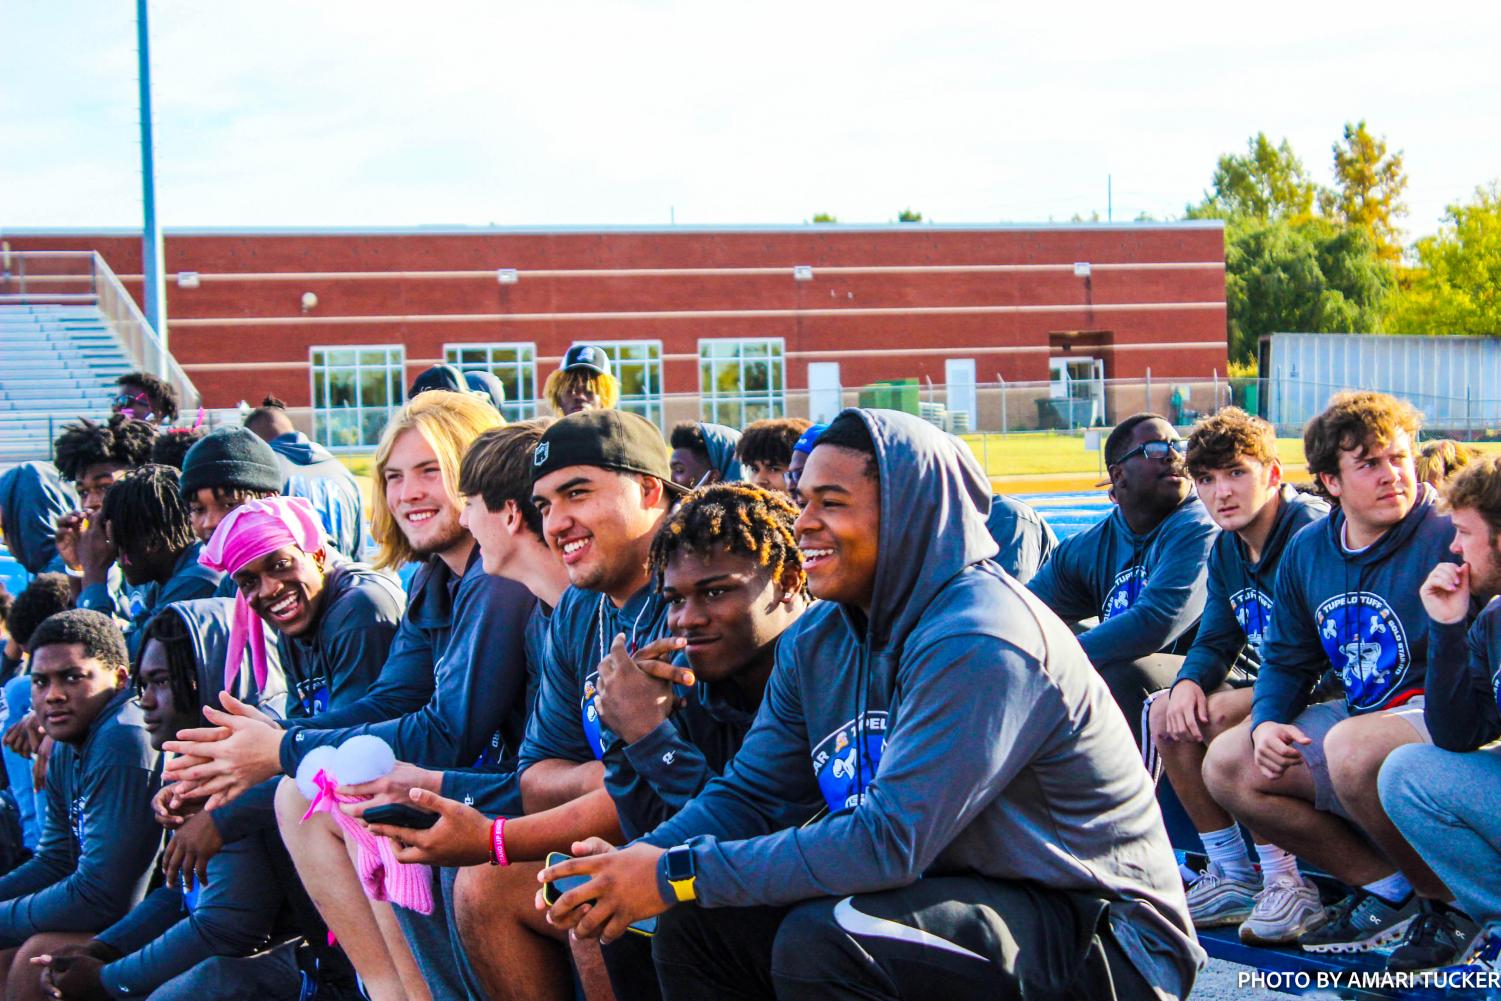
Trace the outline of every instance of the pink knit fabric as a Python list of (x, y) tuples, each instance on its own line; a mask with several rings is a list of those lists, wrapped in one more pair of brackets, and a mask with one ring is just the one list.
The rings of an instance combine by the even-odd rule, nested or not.
[[(325, 548), (325, 535), (317, 514), (305, 498), (275, 496), (250, 501), (232, 510), (219, 524), (199, 555), (200, 564), (212, 570), (233, 575), (255, 560), (284, 547), (295, 546), (309, 554)], [(237, 596), (225, 664), (225, 690), (232, 692), (248, 643), (258, 692), (264, 690), (268, 671), (264, 629), (242, 592)]]
[(360, 797), (340, 796), (336, 791), (338, 782), (321, 769), (313, 779), (319, 790), (303, 818), (304, 822), (316, 812), (327, 812), (355, 845), (357, 875), (367, 895), (373, 900), (387, 901), (425, 915), (431, 914), (434, 906), (431, 891), (431, 868), (426, 865), (399, 862), (396, 858), (394, 846), (389, 838), (378, 838), (359, 822), (338, 809), (338, 803), (360, 802)]

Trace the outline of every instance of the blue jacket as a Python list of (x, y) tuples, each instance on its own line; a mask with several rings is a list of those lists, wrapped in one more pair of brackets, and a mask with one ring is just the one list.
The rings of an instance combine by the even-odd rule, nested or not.
[[(226, 575), (203, 566), (197, 561), (204, 545), (196, 540), (179, 554), (168, 580), (159, 584), (154, 582), (135, 589), (130, 598), (131, 604), (125, 635), (132, 660), (138, 656), (145, 628), (160, 610), (170, 603), (184, 600), (215, 597)], [(117, 606), (107, 584), (95, 584), (83, 589), (77, 602), (77, 607), (93, 609), (107, 615), (114, 614)]]
[(362, 559), (364, 529), (362, 496), (357, 482), (347, 468), (328, 451), (299, 432), (293, 431), (274, 438), (269, 443), (280, 464), (285, 478), (282, 494), (307, 498), (317, 513), (334, 549), (348, 559), (358, 561)]
[(1309, 694), (1321, 673), (1331, 666), (1343, 679), (1347, 706), (1354, 715), (1389, 708), (1423, 692), (1428, 658), (1428, 619), (1419, 597), (1420, 585), (1437, 563), (1458, 560), (1448, 549), (1454, 532), (1449, 518), (1437, 511), (1435, 492), (1425, 484), (1408, 515), (1367, 549), (1351, 554), (1342, 545), (1345, 518), (1339, 509), (1299, 531), (1283, 556), (1275, 587), (1275, 609), (1263, 643), (1262, 664), (1253, 695), (1252, 727), (1268, 721), (1290, 723), (1306, 705)]
[[(928, 873), (972, 873), (1086, 893), (1107, 901), (1113, 933), (1135, 966), (1167, 996), (1186, 995), (1204, 955), (1195, 942), (1172, 849), (1126, 722), (1068, 628), (990, 560), (997, 548), (984, 526), (990, 500), (989, 482), (973, 459), (923, 420), (890, 411), (860, 410), (879, 455), (881, 522), (875, 591), (870, 611), (824, 601), (808, 611), (779, 644), (777, 662), (753, 727), (728, 770), (644, 840), (659, 846), (690, 843), (696, 861), (698, 902), (707, 907), (774, 905), (906, 886)], [(832, 812), (801, 827), (820, 802)]]
[(526, 685), (525, 634), (535, 598), (518, 582), (485, 574), (477, 545), (462, 576), (457, 578), (440, 559), (433, 557), (413, 582), (408, 606), (379, 679), (356, 703), (304, 721), (294, 721), (280, 748), (285, 773), (293, 775), (300, 760), (316, 746), (341, 743), (349, 737), (369, 733), (389, 742), (399, 760), (438, 769), (472, 766), (481, 761), (495, 731), (513, 728), (509, 746), (516, 746), (525, 711)]
[(987, 530), (999, 548), (995, 561), (1022, 584), (1029, 583), (1060, 543), (1044, 517), (1024, 502), (1002, 495), (992, 495), (992, 504), (987, 523)]
[(1425, 720), (1435, 745), (1446, 750), (1461, 752), (1475, 750), (1501, 737), (1501, 600), (1493, 598), (1467, 628), (1465, 623), (1445, 624), (1429, 621), (1429, 662), (1426, 680)]
[(130, 690), (122, 690), (102, 709), (80, 745), (58, 742), (47, 767), (43, 828), (34, 857), (0, 879), (0, 948), (15, 947), (37, 932), (96, 932), (120, 918), (143, 898), (162, 837), (149, 804), (160, 782), (159, 761)]
[(1234, 532), (1220, 531), (1216, 537), (1208, 562), (1208, 594), (1197, 634), (1176, 679), (1194, 681), (1207, 693), (1224, 685), (1233, 668), (1239, 677), (1254, 679), (1260, 667), (1260, 652), (1273, 609), (1273, 589), (1281, 556), (1293, 536), (1306, 525), (1328, 514), (1329, 506), (1321, 498), (1283, 486), (1276, 519), (1256, 563), (1248, 560), (1245, 545)]
[(50, 463), (26, 461), (0, 474), (0, 520), (6, 546), (17, 561), (32, 575), (66, 569), (55, 547), (56, 523), (59, 518), (77, 509), (78, 501), (75, 493)]
[(1181, 654), (1188, 651), (1206, 599), (1207, 560), (1217, 529), (1195, 494), (1191, 494), (1153, 530), (1140, 536), (1131, 530), (1118, 506), (1104, 521), (1061, 543), (1028, 586), (1058, 617), (1071, 624), (1097, 615), (1101, 622), (1080, 636), (1081, 644), (1095, 666), (1132, 661), (1157, 652)]

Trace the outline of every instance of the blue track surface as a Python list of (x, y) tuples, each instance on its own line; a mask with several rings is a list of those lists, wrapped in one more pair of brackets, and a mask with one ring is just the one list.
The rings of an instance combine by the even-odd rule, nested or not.
[(1087, 492), (1017, 494), (1012, 496), (1030, 505), (1042, 515), (1053, 529), (1060, 541), (1089, 528), (1109, 515), (1114, 506), (1105, 491), (1085, 491)]

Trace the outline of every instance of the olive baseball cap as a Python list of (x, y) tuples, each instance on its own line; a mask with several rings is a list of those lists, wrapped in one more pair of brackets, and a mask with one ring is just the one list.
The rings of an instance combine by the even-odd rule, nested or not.
[(591, 409), (568, 415), (552, 423), (543, 434), (533, 453), (532, 483), (557, 470), (578, 465), (594, 466), (619, 472), (649, 475), (662, 481), (668, 490), (676, 495), (688, 492), (672, 482), (669, 464), (669, 450), (658, 428), (641, 416), (613, 409)]

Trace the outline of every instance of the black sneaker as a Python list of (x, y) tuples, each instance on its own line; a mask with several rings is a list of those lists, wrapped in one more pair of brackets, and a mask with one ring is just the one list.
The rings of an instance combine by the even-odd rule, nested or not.
[(1400, 905), (1393, 905), (1370, 893), (1358, 889), (1333, 907), (1328, 923), (1302, 936), (1298, 941), (1302, 949), (1309, 952), (1364, 952), (1397, 943), (1420, 912), (1417, 895), (1411, 892)]
[(1454, 962), (1464, 948), (1477, 935), (1478, 927), (1465, 916), (1454, 910), (1432, 901), (1422, 901), (1420, 912), (1409, 926), (1402, 942), (1388, 957), (1386, 969), (1391, 972), (1411, 972), (1436, 968)]

